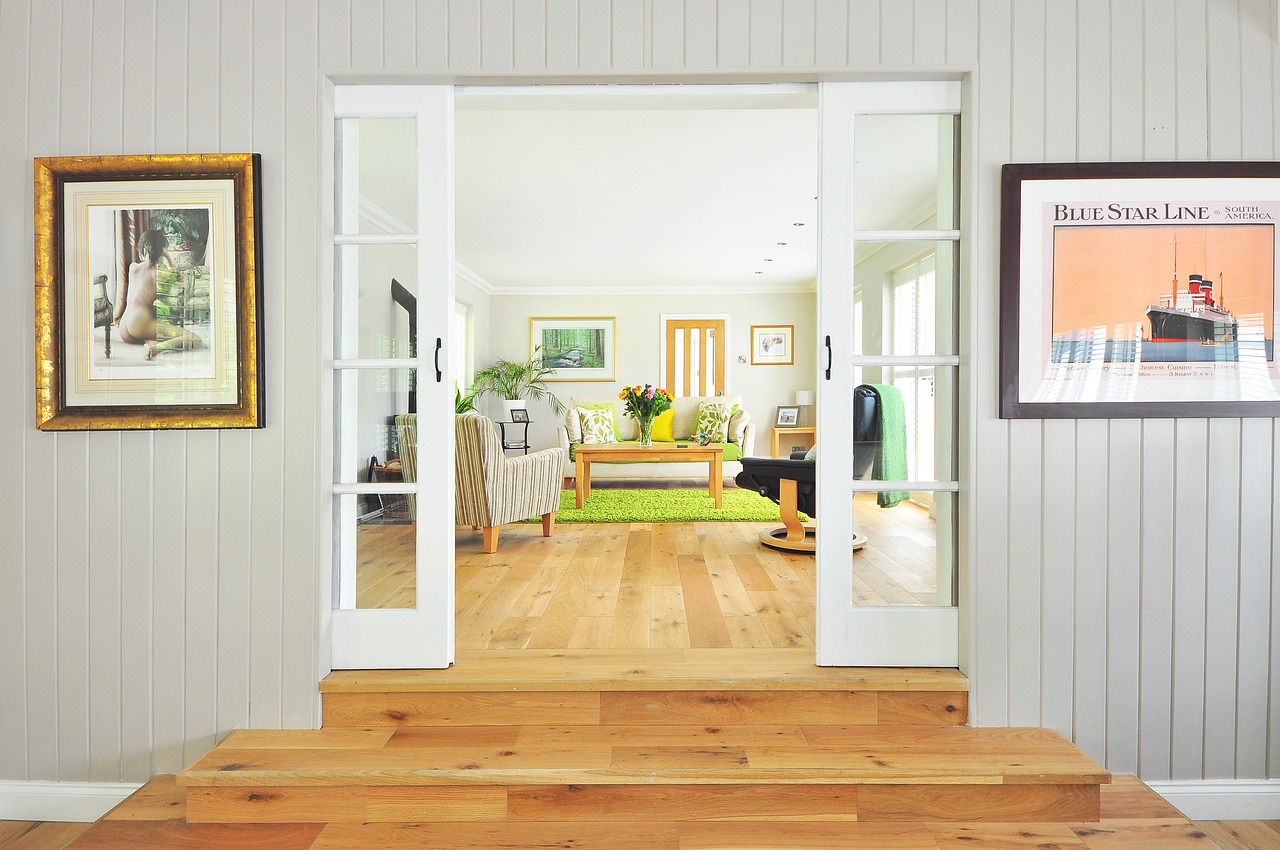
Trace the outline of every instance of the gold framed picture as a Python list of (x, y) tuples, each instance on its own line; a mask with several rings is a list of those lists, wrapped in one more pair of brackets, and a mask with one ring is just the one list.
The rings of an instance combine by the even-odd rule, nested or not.
[(36, 158), (35, 163), (35, 253), (37, 376), (37, 427), (43, 430), (258, 428), (263, 426), (260, 261), (260, 160), (257, 153)]

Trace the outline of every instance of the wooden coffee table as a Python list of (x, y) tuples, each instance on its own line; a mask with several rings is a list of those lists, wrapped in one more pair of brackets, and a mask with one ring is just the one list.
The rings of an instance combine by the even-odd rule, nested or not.
[(652, 463), (661, 462), (707, 462), (709, 466), (709, 492), (717, 508), (722, 508), (723, 446), (659, 447), (645, 447), (617, 444), (579, 445), (575, 451), (575, 487), (576, 507), (581, 509), (586, 499), (590, 497), (590, 471), (592, 462), (619, 461)]

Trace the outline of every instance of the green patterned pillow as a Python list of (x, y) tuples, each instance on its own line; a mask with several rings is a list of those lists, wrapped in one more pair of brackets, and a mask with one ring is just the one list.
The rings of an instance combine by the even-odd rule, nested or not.
[(699, 405), (693, 433), (698, 434), (704, 433), (710, 435), (711, 442), (723, 443), (727, 441), (728, 424), (731, 416), (731, 411), (728, 405), (715, 402), (703, 402)]
[(578, 412), (581, 423), (583, 444), (601, 444), (617, 442), (614, 424), (613, 412), (610, 406), (594, 409), (578, 408)]

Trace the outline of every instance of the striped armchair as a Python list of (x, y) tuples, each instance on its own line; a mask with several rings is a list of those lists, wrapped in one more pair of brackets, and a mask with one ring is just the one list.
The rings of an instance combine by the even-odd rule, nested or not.
[(551, 536), (560, 500), (564, 454), (561, 448), (551, 448), (525, 455), (505, 457), (498, 430), (493, 421), (481, 415), (455, 416), (456, 452), (455, 522), (483, 529), (483, 551), (490, 554), (497, 550), (499, 525), (542, 515), (544, 536)]

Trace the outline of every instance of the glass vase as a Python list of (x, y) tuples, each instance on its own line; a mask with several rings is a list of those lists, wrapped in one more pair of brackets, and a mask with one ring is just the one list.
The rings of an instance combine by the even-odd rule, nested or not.
[(642, 447), (651, 447), (653, 442), (652, 437), (652, 431), (655, 417), (651, 415), (647, 416), (642, 415), (637, 417), (637, 421), (639, 433), (639, 445)]

